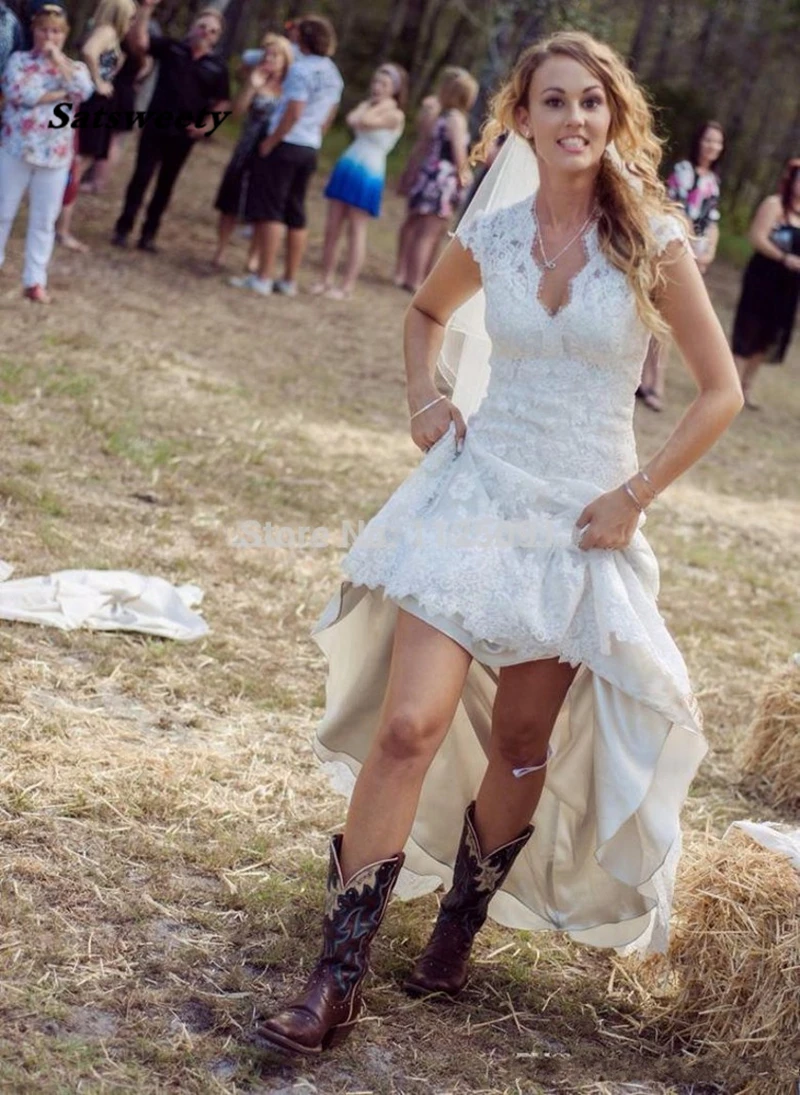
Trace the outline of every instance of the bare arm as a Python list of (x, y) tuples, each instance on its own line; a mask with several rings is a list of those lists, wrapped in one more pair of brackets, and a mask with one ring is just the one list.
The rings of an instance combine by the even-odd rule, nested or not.
[(468, 179), (471, 173), (468, 157), (469, 141), (469, 133), (466, 118), (460, 111), (453, 111), (446, 120), (447, 133), (449, 137), (453, 151), (455, 165), (460, 179), (464, 182)]
[(345, 119), (346, 123), (350, 128), (355, 129), (362, 120), (369, 107), (369, 101), (362, 101), (347, 114)]
[[(51, 42), (46, 44), (42, 51), (54, 64), (65, 81), (66, 98), (72, 99), (76, 97), (87, 100), (95, 88), (86, 65), (81, 62), (74, 62), (68, 58), (58, 46)], [(44, 97), (42, 101), (50, 101)]]
[(759, 207), (750, 228), (749, 239), (754, 248), (760, 253), (779, 262), (785, 261), (785, 253), (770, 240), (769, 236), (776, 223), (780, 222), (782, 211), (781, 199), (776, 195), (772, 195), (764, 200)]
[(305, 107), (305, 102), (298, 100), (293, 100), (288, 103), (285, 111), (273, 133), (259, 144), (259, 155), (264, 157), (270, 154), (291, 130), (300, 118)]
[(150, 47), (149, 24), (153, 11), (159, 0), (141, 0), (127, 37), (128, 45), (134, 53), (147, 54)]
[(257, 69), (246, 70), (247, 78), (237, 95), (233, 104), (233, 114), (237, 119), (246, 115), (256, 94), (266, 86), (267, 78)]
[(147, 55), (143, 57), (141, 65), (135, 77), (134, 82), (135, 86), (139, 87), (144, 83), (154, 70), (155, 62), (151, 55)]
[[(682, 244), (672, 242), (667, 249), (666, 284), (657, 301), (657, 307), (670, 327), (672, 335), (697, 386), (697, 395), (665, 443), (642, 470), (659, 494), (704, 455), (722, 435), (743, 406), (742, 391), (731, 353), (694, 258)], [(601, 496), (584, 509), (576, 524), (586, 530), (580, 541), (580, 548), (626, 548), (638, 526), (639, 511), (623, 486)], [(630, 480), (630, 485), (642, 505), (647, 505), (654, 497), (646, 479), (639, 473)]]
[(436, 96), (427, 96), (421, 103), (417, 116), (416, 123), (419, 140), (426, 141), (430, 138), (435, 123), (441, 111), (440, 102)]
[[(698, 389), (698, 394), (664, 445), (645, 468), (657, 491), (661, 492), (705, 454), (724, 432), (743, 405), (741, 387), (728, 343), (695, 263), (689, 253), (685, 251), (667, 266), (667, 283), (657, 302), (659, 310), (669, 326), (675, 342)], [(681, 246), (671, 243), (668, 255)]]
[(361, 104), (348, 114), (346, 119), (348, 126), (356, 130), (361, 131), (380, 129), (398, 129), (404, 122), (404, 116), (392, 100), (372, 105), (368, 101)]
[(35, 105), (42, 105), (55, 102), (63, 102), (70, 99), (70, 93), (65, 89), (45, 93), (38, 99)]
[(104, 50), (113, 49), (119, 44), (113, 27), (105, 25), (93, 30), (87, 39), (81, 53), (92, 78), (92, 82), (101, 95), (111, 95), (114, 90), (114, 85), (100, 75), (100, 55)]
[[(409, 413), (413, 414), (438, 397), (434, 379), (436, 363), (442, 346), (446, 325), (455, 310), (482, 288), (480, 269), (471, 252), (456, 240), (451, 240), (433, 270), (415, 296), (406, 315), (404, 331), (404, 352), (406, 367)], [(412, 419), (411, 432), (414, 443), (424, 450), (434, 444), (449, 428), (451, 421), (455, 422), (457, 439), (461, 442), (466, 432), (465, 424), (459, 410), (448, 400), (442, 400), (428, 410)]]

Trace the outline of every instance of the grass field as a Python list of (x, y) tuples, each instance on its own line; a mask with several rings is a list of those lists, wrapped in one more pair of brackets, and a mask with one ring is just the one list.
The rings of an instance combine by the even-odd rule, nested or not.
[[(115, 250), (106, 244), (131, 162), (131, 148), (108, 197), (81, 199), (74, 228), (93, 245), (90, 257), (58, 252), (52, 267), (53, 308), (24, 305), (19, 298), (20, 231), (0, 280), (1, 554), (21, 577), (76, 567), (128, 568), (202, 586), (210, 637), (189, 646), (143, 637), (0, 625), (0, 1090), (16, 1093), (414, 1093), (549, 1095), (789, 1095), (794, 1049), (783, 1045), (757, 1061), (670, 1046), (625, 978), (626, 964), (550, 936), (517, 935), (491, 927), (481, 937), (476, 975), (462, 1002), (449, 1008), (407, 999), (398, 984), (429, 931), (436, 900), (393, 905), (375, 949), (367, 1012), (357, 1034), (335, 1056), (298, 1065), (260, 1057), (247, 1043), (251, 1023), (297, 985), (315, 955), (327, 836), (343, 821), (343, 805), (319, 774), (309, 743), (323, 704), (324, 665), (308, 631), (338, 581), (336, 551), (239, 550), (230, 545), (238, 520), (334, 526), (371, 515), (419, 459), (408, 437), (400, 349), (404, 297), (387, 280), (400, 206), (396, 198), (372, 233), (367, 277), (352, 303), (238, 294), (205, 269), (214, 237), (213, 197), (228, 147), (217, 142), (194, 153), (164, 225), (161, 256)], [(763, 680), (799, 648), (800, 397), (797, 353), (785, 368), (764, 371), (761, 414), (744, 412), (712, 454), (658, 501), (647, 531), (662, 564), (662, 609), (690, 664), (712, 746), (684, 814), (688, 841), (722, 831), (733, 818), (775, 816), (739, 791), (734, 756)], [(661, 443), (691, 397), (691, 382), (674, 360), (664, 415), (636, 410), (643, 456)], [(738, 274), (720, 266), (709, 283), (727, 328), (738, 287)], [(317, 181), (306, 283), (318, 262), (322, 212)], [(245, 243), (236, 241), (231, 267), (242, 263)]]

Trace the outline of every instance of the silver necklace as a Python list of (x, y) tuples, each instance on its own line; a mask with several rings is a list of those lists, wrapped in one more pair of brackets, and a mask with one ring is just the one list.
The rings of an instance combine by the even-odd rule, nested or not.
[(549, 270), (553, 270), (558, 260), (576, 241), (583, 233), (595, 216), (595, 210), (593, 209), (589, 216), (578, 231), (560, 251), (553, 258), (548, 259), (544, 247), (541, 228), (536, 210), (536, 201), (534, 200), (532, 210), (536, 233), (536, 240), (538, 241), (542, 259), (543, 266)]

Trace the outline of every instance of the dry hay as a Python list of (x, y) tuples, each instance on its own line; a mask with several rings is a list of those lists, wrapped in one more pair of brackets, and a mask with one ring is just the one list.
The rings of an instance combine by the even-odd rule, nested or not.
[(702, 1051), (711, 1050), (749, 1060), (768, 1059), (781, 1066), (796, 1059), (800, 1033), (800, 875), (789, 859), (762, 847), (739, 830), (732, 830), (723, 840), (713, 839), (685, 866), (676, 896), (676, 921), (667, 958), (648, 961), (643, 968), (644, 980), (657, 979), (667, 968), (674, 992), (657, 1003), (657, 1025), (683, 1046)]
[(759, 701), (756, 715), (749, 727), (739, 752), (740, 765), (744, 776), (743, 784), (775, 808), (792, 813), (800, 813), (800, 665), (793, 665), (777, 674), (768, 681)]

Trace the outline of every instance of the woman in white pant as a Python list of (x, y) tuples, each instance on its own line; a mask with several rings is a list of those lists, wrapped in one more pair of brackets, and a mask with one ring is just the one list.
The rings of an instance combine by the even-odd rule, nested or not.
[(26, 298), (39, 303), (48, 303), (50, 299), (46, 291), (47, 269), (54, 245), (56, 220), (59, 214), (73, 153), (74, 132), (68, 125), (57, 127), (61, 117), (55, 113), (56, 103), (68, 104), (63, 113), (71, 115), (73, 106), (92, 95), (93, 84), (86, 64), (70, 61), (62, 51), (69, 27), (64, 10), (59, 4), (46, 4), (32, 18), (34, 50), (12, 54), (2, 78), (4, 103), (0, 149), (0, 267), (4, 261), (6, 244), (23, 195), (28, 191), (29, 209), (23, 276), (23, 291)]

